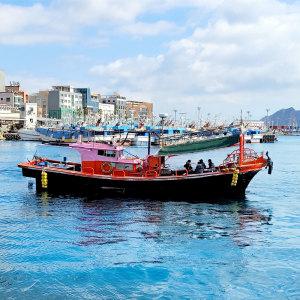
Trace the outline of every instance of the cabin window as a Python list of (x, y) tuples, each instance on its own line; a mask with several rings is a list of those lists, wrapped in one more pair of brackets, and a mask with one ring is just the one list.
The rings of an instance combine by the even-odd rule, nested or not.
[(124, 170), (124, 164), (122, 164), (118, 163), (117, 165), (116, 163), (116, 169), (119, 170)]
[(120, 163), (116, 164), (116, 169), (118, 170), (122, 170), (133, 171), (133, 164), (125, 164)]
[(133, 164), (124, 164), (124, 169), (130, 171), (134, 170), (133, 169)]
[(98, 150), (98, 155), (101, 156), (105, 156), (105, 151), (103, 150)]
[(112, 157), (116, 157), (116, 151), (110, 150), (98, 150), (98, 155), (101, 156)]
[(111, 150), (107, 150), (106, 152), (106, 156), (109, 157), (115, 157), (116, 156), (116, 152)]

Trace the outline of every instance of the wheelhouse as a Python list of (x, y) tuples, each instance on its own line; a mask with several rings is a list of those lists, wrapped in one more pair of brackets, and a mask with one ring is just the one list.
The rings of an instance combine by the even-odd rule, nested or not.
[(124, 156), (124, 151), (123, 147), (106, 144), (94, 143), (95, 144), (87, 143), (78, 143), (74, 144), (70, 144), (70, 147), (78, 151), (81, 157), (81, 164), (82, 172), (94, 174), (106, 175), (115, 174), (119, 176), (131, 176), (139, 174), (143, 168), (143, 160), (136, 158), (130, 158)]

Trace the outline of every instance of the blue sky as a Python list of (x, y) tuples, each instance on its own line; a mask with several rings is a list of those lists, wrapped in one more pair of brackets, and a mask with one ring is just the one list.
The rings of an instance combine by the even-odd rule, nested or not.
[(6, 74), (6, 80), (20, 81), (24, 88), (31, 92), (48, 88), (55, 84), (70, 84), (76, 86), (90, 86), (93, 91), (107, 94), (116, 91), (132, 99), (153, 101), (157, 112), (165, 112), (172, 113), (173, 108), (186, 113), (190, 119), (197, 116), (197, 106), (200, 106), (204, 118), (209, 114), (220, 119), (228, 119), (239, 115), (240, 110), (250, 111), (254, 118), (259, 118), (264, 115), (267, 107), (274, 111), (281, 108), (293, 106), (299, 110), (300, 74), (300, 5), (298, 1), (260, 0), (167, 0), (163, 1), (153, 0), (83, 0), (7, 1), (0, 0), (0, 67)]

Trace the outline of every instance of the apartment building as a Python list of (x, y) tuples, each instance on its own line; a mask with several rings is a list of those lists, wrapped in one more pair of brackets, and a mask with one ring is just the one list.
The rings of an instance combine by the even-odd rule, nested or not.
[(23, 97), (19, 95), (12, 92), (0, 92), (0, 104), (2, 105), (6, 105), (15, 108), (20, 108), (23, 104)]
[(100, 103), (99, 104), (99, 115), (102, 120), (108, 120), (112, 118), (114, 116), (115, 112), (115, 106), (114, 104)]
[(122, 96), (117, 93), (113, 93), (115, 94), (109, 95), (101, 96), (101, 101), (99, 102), (106, 104), (113, 104), (115, 108), (115, 115), (120, 119), (125, 119), (126, 115), (126, 97)]
[(68, 85), (64, 86), (52, 86), (53, 89), (49, 91), (48, 100), (48, 114), (50, 118), (62, 119), (63, 122), (67, 123), (71, 123), (79, 121), (83, 119), (83, 98), (82, 94), (72, 87)]
[(44, 117), (44, 118), (48, 117), (48, 103), (49, 91), (47, 90), (43, 90), (45, 91), (40, 91), (37, 93), (36, 93), (29, 95), (29, 103), (36, 103), (37, 105), (37, 116), (40, 117)]
[(74, 88), (74, 91), (82, 94), (82, 104), (85, 114), (94, 113), (98, 112), (99, 102), (99, 98), (97, 97), (93, 97), (95, 96), (91, 94), (90, 88)]
[(133, 119), (137, 121), (143, 121), (151, 119), (153, 116), (153, 103), (149, 102), (141, 101), (127, 101), (126, 106), (126, 117), (129, 119)]
[(22, 98), (23, 105), (24, 103), (29, 103), (29, 96), (27, 92), (22, 90), (19, 82), (17, 82), (11, 81), (10, 84), (5, 86), (5, 92), (10, 93), (12, 93), (17, 96), (21, 96), (18, 98)]

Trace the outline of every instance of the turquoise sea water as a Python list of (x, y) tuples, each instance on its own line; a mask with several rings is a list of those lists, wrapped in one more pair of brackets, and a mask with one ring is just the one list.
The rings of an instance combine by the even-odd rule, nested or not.
[[(46, 192), (37, 196), (31, 179), (22, 177), (21, 170), (16, 167), (17, 163), (31, 157), (35, 152), (57, 158), (67, 155), (69, 159), (78, 159), (77, 154), (66, 148), (46, 146), (28, 142), (0, 142), (0, 299), (287, 299), (300, 299), (300, 293), (300, 214), (300, 137), (280, 137), (280, 141), (274, 144), (254, 145), (255, 150), (268, 149), (274, 163), (274, 171), (271, 176), (265, 171), (259, 173), (248, 187), (246, 200), (223, 203), (189, 203), (187, 198), (177, 202), (163, 202), (137, 199), (103, 198), (50, 197)], [(222, 149), (214, 151), (174, 157), (172, 165), (182, 165), (189, 157), (195, 162), (200, 158), (211, 158), (219, 164), (232, 149)], [(131, 149), (137, 153), (144, 153), (146, 149)]]

